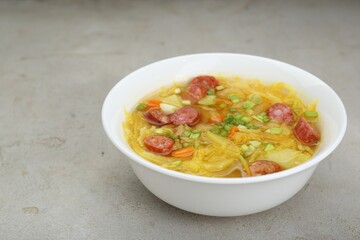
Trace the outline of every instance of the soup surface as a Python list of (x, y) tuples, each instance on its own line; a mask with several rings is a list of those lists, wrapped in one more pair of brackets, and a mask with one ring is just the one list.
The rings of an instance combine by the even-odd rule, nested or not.
[(128, 112), (124, 125), (124, 133), (131, 148), (140, 156), (162, 167), (190, 174), (213, 177), (248, 177), (275, 173), (301, 164), (310, 159), (319, 143), (320, 135), (316, 127), (318, 119), (317, 102), (315, 101), (307, 105), (298, 97), (294, 88), (281, 82), (270, 84), (264, 84), (259, 80), (245, 80), (239, 77), (226, 77), (203, 75), (196, 77), (185, 83), (162, 88), (141, 100), (134, 111)]

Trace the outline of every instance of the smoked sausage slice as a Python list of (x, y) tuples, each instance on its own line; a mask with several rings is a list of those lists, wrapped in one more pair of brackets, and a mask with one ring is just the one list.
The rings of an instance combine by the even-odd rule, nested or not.
[(183, 98), (188, 99), (193, 103), (198, 103), (196, 102), (203, 98), (207, 95), (208, 88), (202, 85), (198, 84), (191, 84), (193, 85), (189, 85), (185, 92), (184, 91)]
[(320, 135), (317, 130), (317, 129), (312, 126), (311, 125), (308, 121), (303, 118), (300, 118), (297, 123), (294, 129), (294, 134), (297, 139), (302, 143), (306, 145), (316, 145), (320, 139)]
[(203, 98), (207, 95), (207, 91), (210, 89), (215, 89), (219, 84), (219, 82), (215, 77), (206, 75), (202, 75), (194, 78), (191, 80), (186, 90), (183, 95), (183, 98), (191, 100), (192, 103), (197, 103), (197, 101)]
[(181, 108), (172, 114), (170, 116), (171, 122), (175, 125), (179, 125), (186, 124), (190, 126), (192, 126), (196, 124), (200, 121), (200, 115), (199, 111), (194, 108), (187, 106)]
[(249, 166), (250, 170), (252, 176), (256, 176), (265, 175), (281, 171), (282, 169), (282, 167), (277, 163), (272, 161), (264, 160), (258, 160), (254, 162)]
[(147, 149), (152, 152), (159, 155), (166, 155), (170, 154), (173, 148), (175, 142), (174, 141), (174, 140), (169, 137), (165, 136), (153, 135), (151, 136), (149, 136), (144, 139), (144, 143)]
[(170, 117), (166, 115), (159, 109), (150, 109), (144, 113), (144, 120), (153, 125), (159, 126), (163, 125), (168, 124), (171, 122)]
[(269, 108), (267, 114), (269, 117), (269, 118), (277, 120), (284, 123), (288, 125), (293, 123), (294, 121), (294, 114), (290, 108), (290, 107), (282, 103), (276, 103)]
[(208, 89), (213, 89), (220, 84), (219, 83), (219, 82), (215, 77), (207, 75), (202, 75), (197, 77), (196, 77), (191, 80), (189, 85), (191, 85), (198, 84), (203, 86), (207, 88)]

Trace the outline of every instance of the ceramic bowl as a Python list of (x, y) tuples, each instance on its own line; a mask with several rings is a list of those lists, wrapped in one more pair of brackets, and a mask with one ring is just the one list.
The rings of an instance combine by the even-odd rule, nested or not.
[[(337, 95), (330, 87), (317, 77), (297, 67), (278, 61), (257, 56), (223, 53), (208, 53), (176, 57), (156, 62), (136, 70), (118, 82), (107, 95), (102, 108), (102, 120), (105, 131), (112, 143), (125, 155), (136, 175), (148, 190), (167, 203), (184, 210), (195, 213), (214, 216), (238, 216), (256, 213), (272, 208), (284, 202), (294, 196), (306, 183), (310, 178), (320, 162), (336, 149), (343, 137), (347, 126), (347, 116), (343, 103)], [(183, 81), (188, 80), (195, 76), (204, 74), (213, 75), (221, 74), (242, 76), (261, 79), (264, 83), (279, 81), (287, 83), (295, 87), (306, 102), (315, 99), (319, 100), (318, 109), (320, 120), (321, 144), (312, 158), (307, 162), (291, 169), (268, 175), (244, 178), (213, 178), (190, 175), (166, 169), (147, 161), (135, 153), (129, 146), (124, 137), (121, 124), (125, 120), (124, 109), (133, 110), (137, 102), (146, 95), (163, 86), (171, 84), (175, 81)]]

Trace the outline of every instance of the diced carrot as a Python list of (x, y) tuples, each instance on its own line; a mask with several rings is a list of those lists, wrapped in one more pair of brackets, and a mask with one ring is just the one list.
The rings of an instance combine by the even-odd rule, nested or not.
[(161, 102), (162, 101), (155, 99), (151, 99), (153, 100), (149, 100), (147, 103), (148, 106), (151, 107), (159, 107), (159, 106)]
[(224, 121), (224, 119), (222, 115), (218, 113), (213, 113), (215, 114), (211, 114), (211, 119), (210, 117), (211, 121), (212, 121), (216, 123), (220, 123)]
[(229, 136), (232, 136), (235, 132), (239, 131), (237, 127), (235, 126), (231, 126), (230, 133), (229, 131)]
[(183, 158), (192, 156), (194, 152), (194, 147), (192, 146), (187, 147), (183, 148), (173, 151), (171, 154), (172, 157)]

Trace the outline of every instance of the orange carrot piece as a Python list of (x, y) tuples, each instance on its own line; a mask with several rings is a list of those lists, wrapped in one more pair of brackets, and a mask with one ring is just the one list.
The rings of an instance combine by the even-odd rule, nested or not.
[(218, 113), (214, 113), (216, 114), (212, 114), (210, 119), (214, 122), (216, 123), (220, 123), (224, 121), (224, 119), (222, 115)]
[(153, 100), (149, 100), (147, 103), (148, 106), (151, 107), (159, 107), (159, 106), (161, 102), (162, 101), (155, 99), (151, 99)]
[(235, 132), (239, 131), (237, 127), (236, 126), (232, 126), (229, 133), (229, 136), (232, 136)]
[(194, 152), (194, 147), (192, 146), (187, 147), (183, 148), (173, 151), (171, 154), (172, 157), (183, 158), (192, 156)]

